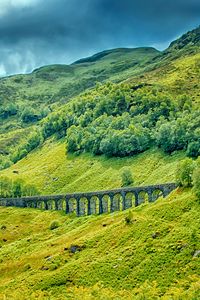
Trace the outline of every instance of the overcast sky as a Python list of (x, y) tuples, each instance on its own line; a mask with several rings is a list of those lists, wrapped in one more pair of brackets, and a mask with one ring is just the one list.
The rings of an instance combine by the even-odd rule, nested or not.
[(35, 68), (43, 65), (59, 63), (69, 64), (78, 59), (106, 49), (121, 47), (153, 46), (159, 49), (163, 49), (167, 47), (169, 43), (183, 33), (200, 25), (200, 0), (83, 0), (0, 0), (0, 76), (11, 74), (31, 72)]

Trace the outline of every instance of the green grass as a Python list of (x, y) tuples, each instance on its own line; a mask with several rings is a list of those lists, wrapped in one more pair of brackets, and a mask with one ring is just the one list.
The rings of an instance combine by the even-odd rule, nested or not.
[[(5, 175), (14, 179), (21, 178), (27, 182), (35, 185), (41, 192), (46, 194), (57, 193), (63, 193), (79, 191), (89, 191), (116, 188), (121, 187), (121, 175), (123, 167), (130, 166), (134, 180), (134, 186), (142, 185), (155, 184), (175, 181), (175, 174), (178, 161), (184, 158), (185, 154), (181, 152), (174, 153), (173, 155), (166, 155), (160, 151), (152, 149), (136, 156), (123, 158), (107, 158), (104, 156), (93, 156), (89, 154), (83, 154), (79, 156), (73, 155), (66, 155), (65, 143), (48, 140), (44, 146), (34, 151), (25, 158), (10, 168), (3, 171), (0, 174)], [(18, 174), (13, 173), (13, 171), (18, 171)]]
[[(79, 218), (69, 217), (59, 212), (41, 211), (32, 209), (0, 208), (0, 239), (1, 243), (0, 256), (0, 299), (97, 299), (197, 299), (200, 295), (200, 270), (199, 257), (193, 258), (195, 251), (200, 249), (199, 229), (200, 225), (200, 208), (199, 204), (190, 191), (180, 191), (175, 192), (165, 200), (161, 199), (155, 203), (131, 209), (133, 214), (133, 221), (132, 225), (126, 225), (125, 220), (128, 211), (120, 212), (107, 215), (84, 217)], [(57, 229), (49, 230), (49, 224), (56, 219), (60, 225)], [(72, 245), (77, 245), (80, 251), (73, 253), (69, 250)], [(156, 238), (152, 236), (156, 233)]]

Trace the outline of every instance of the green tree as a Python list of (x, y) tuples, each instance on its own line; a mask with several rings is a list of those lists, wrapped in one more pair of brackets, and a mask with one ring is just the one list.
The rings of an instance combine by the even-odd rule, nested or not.
[(22, 195), (22, 191), (23, 187), (22, 189), (23, 181), (21, 179), (17, 179), (17, 180), (13, 182), (12, 189), (12, 193), (13, 197), (21, 197)]
[(188, 157), (190, 157), (197, 158), (200, 154), (200, 142), (196, 141), (192, 141), (194, 142), (189, 143), (187, 148), (187, 152), (186, 152)]
[(4, 118), (8, 118), (10, 116), (16, 115), (18, 111), (18, 109), (17, 105), (16, 105), (13, 103), (9, 103), (3, 110), (3, 116)]
[(134, 182), (131, 170), (129, 167), (124, 167), (121, 174), (121, 186), (123, 187), (131, 185)]
[(25, 184), (27, 185), (22, 185), (22, 195), (25, 196), (31, 196), (38, 195), (40, 194), (38, 190), (35, 186), (30, 184)]
[(21, 120), (25, 123), (34, 122), (38, 120), (39, 118), (38, 114), (36, 112), (33, 108), (27, 108), (29, 107), (25, 108), (22, 112), (21, 116)]
[(176, 180), (178, 185), (180, 186), (187, 187), (191, 187), (192, 185), (192, 177), (194, 168), (194, 164), (192, 159), (188, 158), (186, 158), (178, 164), (176, 174)]
[(0, 197), (11, 197), (12, 195), (12, 182), (9, 178), (2, 176), (0, 178)]
[(200, 199), (200, 158), (198, 158), (197, 162), (196, 160), (196, 165), (194, 170), (192, 178), (193, 180), (193, 188), (194, 192), (199, 199)]

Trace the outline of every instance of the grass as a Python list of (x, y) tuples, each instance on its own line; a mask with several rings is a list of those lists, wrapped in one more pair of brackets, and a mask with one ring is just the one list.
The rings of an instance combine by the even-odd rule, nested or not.
[[(67, 216), (59, 212), (41, 211), (32, 209), (0, 208), (0, 238), (1, 242), (0, 257), (0, 299), (97, 299), (197, 299), (200, 295), (200, 270), (199, 257), (193, 258), (195, 251), (200, 249), (199, 235), (200, 221), (200, 207), (190, 190), (184, 191), (176, 191), (165, 200), (161, 199), (155, 203), (131, 209), (133, 217), (133, 224), (127, 225), (125, 221), (128, 211), (120, 212), (106, 215), (77, 218)], [(57, 229), (49, 230), (49, 224), (56, 219), (60, 225)], [(79, 250), (74, 253), (70, 250), (73, 245)]]
[[(43, 194), (89, 191), (116, 188), (121, 187), (121, 174), (125, 166), (130, 167), (133, 175), (134, 185), (142, 185), (155, 184), (175, 181), (175, 172), (178, 161), (185, 157), (185, 153), (179, 152), (172, 155), (166, 155), (160, 151), (152, 149), (136, 156), (123, 158), (107, 158), (104, 156), (93, 156), (89, 154), (83, 154), (79, 156), (73, 155), (66, 155), (65, 143), (48, 140), (44, 146), (34, 151), (25, 158), (10, 168), (3, 171), (0, 174), (5, 175), (14, 179), (18, 178), (22, 178), (28, 183), (34, 184)], [(17, 175), (15, 171), (18, 171)]]
[[(199, 62), (200, 60), (200, 53), (191, 53), (193, 54), (185, 55), (181, 56), (171, 61), (169, 61), (163, 65), (161, 64), (157, 66), (154, 70), (147, 71), (142, 78), (143, 81), (152, 84), (156, 84), (162, 90), (168, 91), (171, 94), (175, 96), (184, 94), (189, 96), (193, 102), (194, 107), (199, 108), (200, 98), (199, 88), (200, 74)], [(141, 79), (141, 78), (134, 77), (127, 80), (135, 82)]]

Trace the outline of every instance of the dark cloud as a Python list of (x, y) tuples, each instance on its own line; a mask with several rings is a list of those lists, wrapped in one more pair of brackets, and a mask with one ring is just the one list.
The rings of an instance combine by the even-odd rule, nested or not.
[(167, 47), (168, 43), (182, 33), (199, 25), (200, 17), (200, 0), (194, 0), (116, 0), (5, 0), (1, 0), (0, 5), (0, 75), (29, 72), (36, 67), (47, 64), (60, 63), (70, 63), (76, 59), (86, 56), (105, 49), (118, 47), (155, 46), (161, 49)]

